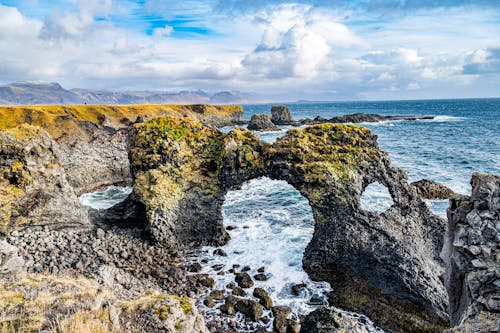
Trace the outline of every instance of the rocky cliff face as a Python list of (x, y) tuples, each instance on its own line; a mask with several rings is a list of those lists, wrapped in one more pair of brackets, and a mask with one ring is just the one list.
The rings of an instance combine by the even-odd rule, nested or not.
[(67, 181), (65, 171), (61, 164), (59, 145), (42, 129), (25, 124), (13, 129), (0, 132), (0, 233), (7, 234), (16, 229), (37, 226), (50, 226), (59, 228), (72, 227), (84, 227), (89, 226), (88, 211), (80, 205), (72, 188)]
[(448, 210), (448, 231), (442, 255), (446, 265), (446, 275), (445, 281), (449, 296), (449, 305), (450, 317), (452, 326), (458, 326), (452, 332), (496, 332), (500, 326), (500, 252), (499, 248), (500, 240), (500, 176), (474, 174), (471, 180), (472, 192), (470, 197), (455, 197), (450, 200), (450, 206)]
[(222, 244), (227, 237), (222, 225), (221, 208), (224, 196), (231, 184), (238, 185), (264, 168), (259, 163), (258, 139), (247, 131), (237, 130), (228, 135), (217, 130), (206, 127), (191, 119), (183, 118), (164, 117), (137, 125), (131, 139), (132, 146), (130, 155), (132, 170), (134, 177), (134, 192), (145, 206), (151, 233), (156, 240), (166, 245), (188, 244), (192, 242), (199, 244)]

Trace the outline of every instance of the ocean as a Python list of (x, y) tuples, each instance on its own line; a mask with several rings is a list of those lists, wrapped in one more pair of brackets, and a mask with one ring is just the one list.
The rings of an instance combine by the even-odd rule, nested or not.
[[(409, 182), (426, 178), (445, 184), (457, 193), (470, 194), (470, 177), (475, 172), (500, 174), (500, 99), (465, 99), (461, 100), (433, 100), (283, 104), (290, 107), (294, 119), (313, 118), (319, 115), (326, 118), (359, 112), (392, 115), (436, 116), (433, 120), (399, 121), (358, 124), (368, 128), (377, 134), (380, 148), (388, 152), (393, 165), (407, 171)], [(204, 273), (208, 273), (215, 279), (218, 288), (225, 289), (227, 284), (232, 281), (231, 274), (220, 275), (211, 267), (221, 263), (226, 271), (234, 265), (250, 266), (250, 275), (256, 274), (258, 268), (263, 267), (270, 278), (266, 281), (256, 281), (256, 287), (262, 287), (268, 291), (275, 305), (287, 305), (292, 307), (295, 316), (307, 313), (318, 307), (318, 299), (325, 303), (330, 285), (311, 281), (301, 266), (302, 254), (312, 236), (314, 225), (311, 209), (306, 199), (296, 190), (285, 182), (262, 178), (251, 181), (243, 186), (241, 190), (229, 192), (223, 206), (224, 225), (237, 227), (230, 231), (231, 239), (223, 248), (228, 257), (212, 256), (214, 248), (205, 247), (189, 259), (202, 263)], [(390, 206), (392, 200), (384, 187), (369, 187), (363, 197), (363, 207), (377, 211), (384, 210)], [(104, 208), (127, 194), (129, 190), (112, 189), (82, 196), (82, 200), (87, 205)], [(244, 105), (244, 117), (249, 120), (252, 114), (263, 113), (270, 114), (271, 105)], [(429, 206), (436, 214), (445, 217), (448, 200), (428, 201)], [(283, 127), (282, 131), (260, 133), (261, 139), (271, 143), (286, 132), (287, 127)], [(292, 292), (292, 285), (303, 283), (308, 286), (297, 295)], [(216, 315), (217, 310), (206, 309), (206, 316)]]

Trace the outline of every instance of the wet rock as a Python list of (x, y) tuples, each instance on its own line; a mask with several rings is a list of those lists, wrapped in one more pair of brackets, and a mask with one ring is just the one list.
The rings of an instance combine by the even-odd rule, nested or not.
[(223, 300), (224, 298), (224, 291), (222, 290), (214, 290), (208, 295), (211, 297), (215, 300)]
[(322, 305), (324, 305), (324, 301), (321, 299), (316, 297), (312, 297), (308, 302), (308, 304), (315, 306)]
[(305, 289), (306, 288), (306, 284), (296, 284), (292, 286), (292, 291), (294, 295), (298, 296), (300, 293), (300, 291)]
[(475, 173), (471, 178), (472, 192), (471, 197), (455, 196), (450, 199), (450, 206), (448, 210), (448, 229), (442, 256), (446, 264), (445, 283), (449, 297), (449, 306), (451, 325), (456, 327), (451, 332), (492, 332), (500, 326), (500, 273), (498, 269), (500, 254), (499, 242), (500, 238), (500, 176)]
[(236, 229), (236, 228), (237, 227), (233, 226), (230, 225), (226, 227), (226, 230), (230, 231)]
[(199, 274), (195, 276), (197, 282), (203, 286), (209, 288), (213, 288), (215, 284), (215, 282), (213, 278), (212, 278), (207, 274)]
[(239, 287), (244, 288), (249, 288), (253, 287), (254, 283), (251, 277), (246, 273), (236, 273), (235, 276), (235, 280)]
[(244, 266), (241, 270), (241, 272), (247, 272), (251, 270), (252, 269), (248, 266)]
[(239, 287), (234, 287), (232, 290), (232, 295), (238, 296), (242, 296), (242, 297), (247, 295), (246, 291), (243, 289)]
[(224, 269), (224, 265), (222, 264), (215, 264), (217, 265), (213, 265), (212, 268), (216, 271), (220, 271), (223, 267)]
[(353, 333), (368, 333), (369, 331), (365, 325), (364, 325), (355, 318), (349, 316), (339, 309), (332, 307), (315, 310), (302, 321), (300, 332), (303, 333), (342, 333), (346, 332)]
[(259, 299), (259, 303), (266, 309), (269, 310), (273, 307), (273, 303), (269, 295), (264, 289), (260, 288), (255, 288), (253, 292), (253, 296)]
[(213, 256), (214, 255), (220, 256), (227, 257), (227, 253), (222, 249), (218, 248), (219, 249), (215, 249), (213, 252)]
[(289, 307), (285, 306), (275, 306), (271, 309), (273, 314), (274, 320), (273, 327), (274, 325), (274, 331), (280, 333), (287, 333), (288, 324), (287, 322), (287, 318), (290, 313), (291, 313), (291, 309)]
[(202, 269), (202, 268), (201, 264), (197, 263), (195, 263), (191, 264), (188, 268), (188, 271), (191, 272), (196, 272), (196, 273), (201, 271)]
[(253, 276), (255, 280), (260, 281), (267, 281), (268, 279), (267, 275), (262, 273), (258, 273), (260, 274), (257, 274)]
[(214, 307), (215, 305), (215, 301), (213, 297), (209, 296), (203, 301), (204, 305), (210, 308)]
[(272, 122), (270, 117), (268, 115), (264, 114), (253, 114), (247, 128), (250, 130), (257, 131), (279, 131), (279, 128)]
[(418, 194), (421, 198), (428, 199), (447, 199), (455, 193), (451, 189), (440, 183), (431, 180), (425, 179), (420, 180), (410, 184), (415, 188)]
[(235, 308), (237, 311), (242, 313), (253, 321), (256, 322), (261, 318), (263, 314), (263, 310), (261, 305), (257, 302), (253, 300), (247, 299), (240, 299), (235, 303)]
[(271, 118), (273, 123), (277, 125), (288, 125), (294, 123), (291, 113), (288, 107), (286, 106), (273, 106), (271, 109), (272, 118)]
[(258, 268), (257, 272), (260, 273), (264, 273), (265, 271), (265, 267), (261, 267), (259, 268)]

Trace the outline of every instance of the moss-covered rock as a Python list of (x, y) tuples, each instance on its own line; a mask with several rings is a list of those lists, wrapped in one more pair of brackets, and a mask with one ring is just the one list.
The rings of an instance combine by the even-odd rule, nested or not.
[(8, 234), (15, 229), (30, 226), (41, 226), (48, 225), (60, 227), (69, 226), (84, 226), (88, 224), (88, 218), (86, 210), (79, 205), (75, 194), (67, 182), (64, 171), (60, 163), (58, 146), (45, 131), (38, 127), (24, 124), (12, 129), (0, 131), (0, 234)]
[(190, 118), (163, 117), (136, 125), (131, 140), (130, 160), (135, 181), (134, 192), (146, 207), (151, 231), (156, 240), (168, 245), (191, 242), (202, 243), (223, 243), (226, 238), (226, 234), (222, 226), (220, 209), (226, 191), (233, 184), (241, 185), (243, 179), (255, 177), (258, 172), (262, 172), (264, 164), (261, 159), (261, 155), (256, 148), (258, 139), (247, 131), (238, 129), (227, 135), (215, 129), (209, 128)]

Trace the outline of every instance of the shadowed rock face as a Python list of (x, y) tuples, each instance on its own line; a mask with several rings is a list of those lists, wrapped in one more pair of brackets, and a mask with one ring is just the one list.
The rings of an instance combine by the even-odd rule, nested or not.
[(293, 119), (290, 111), (288, 107), (286, 106), (273, 106), (271, 109), (272, 118), (272, 122), (275, 124), (280, 125), (286, 125), (295, 123)]
[[(375, 135), (365, 128), (347, 125), (326, 124), (291, 130), (271, 146), (261, 142), (248, 131), (238, 129), (228, 134), (206, 128), (192, 120), (167, 118), (136, 126), (136, 132), (132, 140), (131, 161), (135, 178), (135, 192), (146, 207), (153, 238), (167, 245), (221, 243), (226, 240), (220, 212), (225, 193), (230, 189), (238, 188), (245, 181), (262, 176), (284, 180), (299, 190), (310, 202), (316, 223), (313, 237), (305, 252), (303, 263), (305, 270), (314, 278), (331, 282), (333, 289), (331, 300), (334, 305), (350, 310), (362, 312), (384, 327), (409, 332), (425, 331), (434, 332), (446, 325), (447, 299), (443, 284), (439, 278), (444, 272), (439, 256), (445, 229), (444, 221), (433, 215), (408, 183), (404, 171), (391, 167), (387, 154), (378, 148)], [(360, 198), (366, 186), (377, 181), (386, 185), (395, 204), (381, 215), (360, 209)]]
[(76, 227), (84, 227), (89, 225), (88, 211), (80, 205), (72, 188), (67, 181), (65, 172), (61, 165), (59, 146), (43, 129), (25, 124), (14, 129), (0, 132), (0, 234), (8, 234), (16, 229), (37, 226), (51, 226), (55, 228)]
[(428, 199), (447, 199), (455, 193), (452, 190), (446, 186), (440, 183), (431, 180), (424, 179), (410, 183), (416, 190), (418, 194), (421, 198)]
[(279, 128), (273, 123), (268, 115), (264, 114), (255, 114), (257, 115), (252, 115), (252, 116), (247, 128), (250, 130), (259, 131), (279, 131)]
[(500, 236), (500, 176), (475, 174), (471, 178), (472, 192), (471, 197), (455, 197), (450, 199), (450, 206), (448, 210), (448, 230), (442, 257), (446, 264), (445, 284), (449, 294), (449, 305), (450, 317), (452, 326), (459, 326), (452, 332), (495, 332), (500, 326), (500, 254), (499, 250)]

